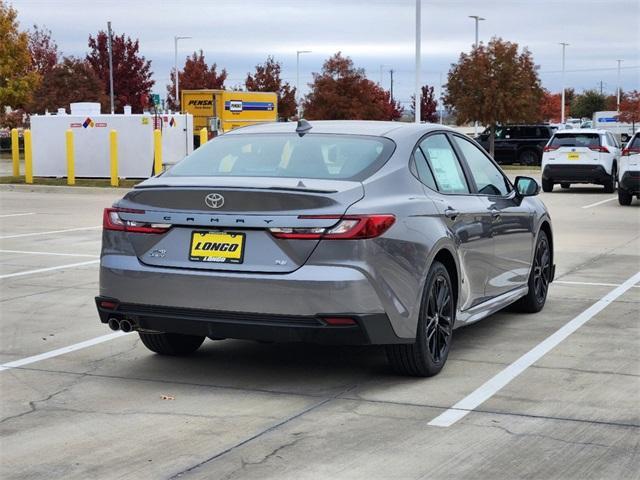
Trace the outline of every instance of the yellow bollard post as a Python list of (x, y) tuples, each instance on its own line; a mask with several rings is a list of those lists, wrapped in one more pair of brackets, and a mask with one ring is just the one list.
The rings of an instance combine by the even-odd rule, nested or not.
[(12, 173), (14, 177), (20, 176), (19, 165), (19, 138), (18, 131), (15, 127), (11, 131), (11, 140), (12, 162)]
[(114, 187), (119, 187), (118, 168), (118, 152), (117, 135), (117, 131), (112, 129), (110, 132), (110, 175), (111, 179), (110, 184)]
[(32, 155), (32, 144), (31, 131), (27, 128), (23, 133), (24, 144), (25, 166), (25, 183), (29, 184), (33, 183)]
[(73, 131), (69, 128), (66, 132), (66, 145), (67, 167), (67, 185), (75, 185), (75, 163)]
[(154, 132), (154, 175), (159, 175), (162, 171), (162, 138), (160, 129), (155, 129)]
[(206, 128), (202, 128), (200, 131), (199, 135), (200, 137), (200, 146), (204, 145), (208, 140), (208, 133)]

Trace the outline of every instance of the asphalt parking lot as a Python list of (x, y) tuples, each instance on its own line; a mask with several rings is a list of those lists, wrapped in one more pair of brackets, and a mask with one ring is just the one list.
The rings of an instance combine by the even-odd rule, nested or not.
[[(98, 321), (93, 299), (97, 291), (101, 212), (123, 193), (105, 190), (0, 186), (0, 211), (0, 475), (4, 480), (40, 478), (333, 479), (494, 479), (498, 478), (617, 479), (640, 478), (640, 201), (621, 208), (616, 196), (588, 186), (542, 195), (554, 222), (557, 272), (544, 311), (530, 316), (504, 311), (472, 326), (456, 330), (447, 366), (439, 376), (427, 379), (401, 378), (389, 372), (382, 349), (257, 343), (242, 341), (208, 342), (190, 358), (164, 358), (147, 351), (135, 335), (114, 334)], [(516, 362), (568, 324), (579, 327), (529, 366)], [(477, 407), (467, 408), (458, 402), (487, 392), (486, 381), (505, 372), (516, 372), (502, 388), (494, 388)], [(447, 427), (435, 421), (456, 404), (460, 418)]]

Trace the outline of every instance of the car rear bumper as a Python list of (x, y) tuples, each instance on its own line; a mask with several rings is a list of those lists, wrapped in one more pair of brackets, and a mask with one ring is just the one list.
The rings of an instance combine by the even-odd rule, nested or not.
[(557, 183), (563, 182), (572, 183), (593, 183), (602, 184), (610, 180), (610, 176), (602, 165), (597, 164), (567, 165), (569, 164), (555, 165), (547, 164), (544, 168), (542, 175), (543, 180), (550, 180)]
[(633, 194), (640, 193), (640, 171), (627, 171), (621, 176), (619, 183), (619, 187), (624, 190), (628, 192)]
[[(100, 300), (108, 299), (118, 304), (116, 311), (98, 308), (102, 322), (106, 323), (110, 314), (119, 319), (127, 318), (142, 329), (228, 338), (252, 339), (270, 341), (300, 341), (318, 343), (367, 344), (411, 343), (414, 339), (398, 337), (374, 289), (366, 276), (360, 270), (343, 266), (304, 266), (290, 274), (238, 274), (145, 266), (135, 256), (120, 255), (106, 255), (101, 258), (100, 279)], [(325, 321), (326, 317), (348, 317), (354, 319), (355, 326), (331, 326)]]

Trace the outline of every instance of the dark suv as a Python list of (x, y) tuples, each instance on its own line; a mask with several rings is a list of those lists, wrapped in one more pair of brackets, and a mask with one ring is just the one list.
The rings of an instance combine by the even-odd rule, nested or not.
[[(537, 125), (508, 125), (496, 127), (495, 148), (495, 160), (499, 163), (512, 163), (517, 162), (523, 165), (540, 165), (542, 156), (543, 149), (555, 131), (554, 127), (544, 124)], [(489, 152), (490, 129), (488, 128), (475, 139)]]

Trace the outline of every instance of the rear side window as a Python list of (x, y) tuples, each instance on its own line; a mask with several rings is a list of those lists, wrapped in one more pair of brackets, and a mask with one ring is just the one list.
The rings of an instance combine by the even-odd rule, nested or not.
[(600, 136), (596, 133), (556, 133), (556, 134), (551, 141), (550, 146), (561, 147), (595, 147), (600, 146)]
[(377, 170), (389, 159), (395, 147), (394, 142), (387, 138), (367, 136), (315, 134), (310, 133), (301, 137), (294, 134), (238, 134), (224, 135), (214, 139), (177, 164), (166, 173), (167, 176), (208, 176), (305, 178), (351, 180), (362, 180)]
[(435, 134), (429, 136), (420, 143), (419, 149), (427, 160), (433, 174), (437, 187), (438, 191), (445, 193), (464, 194), (470, 192), (461, 166), (453, 148), (444, 134)]
[(640, 149), (640, 135), (635, 135), (632, 139), (627, 146), (627, 148), (629, 148)]
[(437, 186), (433, 175), (427, 161), (420, 148), (418, 148), (414, 155), (417, 174), (420, 181), (433, 190), (437, 190)]

